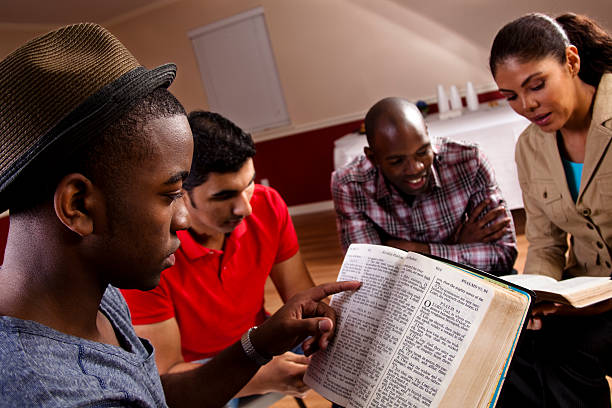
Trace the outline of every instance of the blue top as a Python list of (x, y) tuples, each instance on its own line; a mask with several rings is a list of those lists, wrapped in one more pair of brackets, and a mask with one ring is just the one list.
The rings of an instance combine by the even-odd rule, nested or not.
[(583, 172), (583, 163), (575, 163), (563, 158), (562, 160), (568, 185), (573, 201), (576, 202), (577, 198), (580, 189), (582, 170)]
[(116, 288), (109, 286), (102, 299), (100, 309), (112, 323), (122, 348), (87, 340), (62, 333), (36, 322), (23, 320), (7, 316), (0, 316), (0, 407), (115, 407), (119, 406), (148, 407), (166, 407), (164, 395), (154, 358), (153, 349), (148, 341), (139, 339), (133, 330), (127, 305)]

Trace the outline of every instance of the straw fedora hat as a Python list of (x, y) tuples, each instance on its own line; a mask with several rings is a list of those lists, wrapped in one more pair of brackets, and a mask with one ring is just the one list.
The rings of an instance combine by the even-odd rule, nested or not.
[(176, 66), (170, 63), (151, 70), (142, 67), (131, 53), (108, 31), (96, 24), (84, 23), (63, 27), (32, 40), (13, 52), (0, 62), (0, 213), (9, 207), (8, 198), (20, 184), (46, 169), (52, 168), (89, 141), (99, 128), (118, 118), (132, 101), (145, 96), (157, 88), (169, 86), (175, 78)]

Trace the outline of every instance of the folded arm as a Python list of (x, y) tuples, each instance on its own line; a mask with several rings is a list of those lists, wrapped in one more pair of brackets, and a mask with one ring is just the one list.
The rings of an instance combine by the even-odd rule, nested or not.
[(465, 218), (451, 236), (444, 242), (415, 243), (398, 240), (389, 240), (387, 244), (405, 249), (413, 247), (420, 252), (428, 253), (499, 275), (511, 273), (517, 254), (515, 233), (510, 212), (507, 208), (495, 180), (494, 175), (485, 157), (481, 155), (478, 169), (475, 175), (465, 214)]

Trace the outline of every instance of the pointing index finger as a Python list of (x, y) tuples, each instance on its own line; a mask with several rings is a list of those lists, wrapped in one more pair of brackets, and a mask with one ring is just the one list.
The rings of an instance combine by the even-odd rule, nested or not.
[(317, 302), (333, 294), (345, 291), (354, 291), (360, 288), (362, 283), (358, 281), (343, 281), (339, 282), (333, 282), (325, 283), (309, 289), (304, 292), (304, 294), (314, 301)]

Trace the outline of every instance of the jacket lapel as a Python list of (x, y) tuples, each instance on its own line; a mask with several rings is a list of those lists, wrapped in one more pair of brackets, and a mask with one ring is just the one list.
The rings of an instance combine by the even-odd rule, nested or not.
[(579, 202), (592, 180), (597, 168), (608, 150), (612, 137), (612, 130), (605, 128), (602, 124), (597, 124), (591, 131), (588, 136), (583, 169), (579, 194), (577, 200)]
[(608, 73), (603, 75), (597, 90), (593, 107), (593, 113), (591, 125), (587, 138), (584, 164), (579, 194), (577, 200), (579, 202), (592, 181), (594, 175), (609, 147), (612, 139), (611, 119), (612, 105), (612, 74)]

